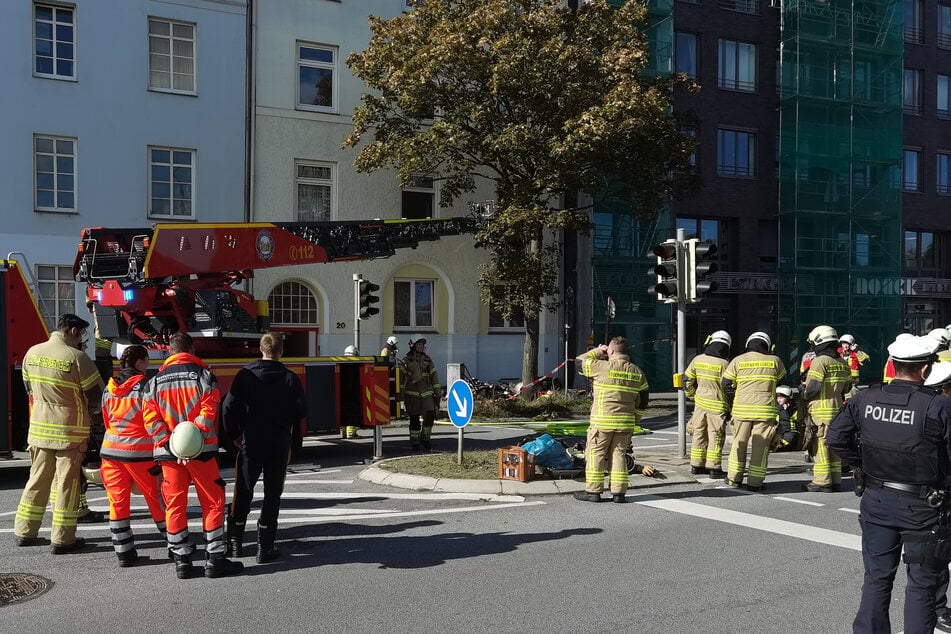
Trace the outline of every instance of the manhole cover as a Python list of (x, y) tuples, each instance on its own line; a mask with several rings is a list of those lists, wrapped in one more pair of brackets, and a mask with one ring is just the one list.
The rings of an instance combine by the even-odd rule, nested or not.
[(53, 584), (50, 580), (33, 574), (17, 573), (0, 573), (0, 606), (30, 600), (40, 595), (50, 588)]

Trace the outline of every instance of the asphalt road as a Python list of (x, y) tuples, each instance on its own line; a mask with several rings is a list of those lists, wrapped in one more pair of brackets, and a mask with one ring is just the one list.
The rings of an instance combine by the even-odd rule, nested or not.
[[(857, 498), (850, 492), (819, 494), (800, 492), (799, 485), (809, 479), (801, 454), (774, 454), (765, 495), (738, 491), (706, 479), (693, 484), (633, 491), (629, 505), (584, 503), (567, 496), (501, 497), (488, 502), (471, 495), (422, 493), (376, 486), (358, 478), (370, 451), (369, 439), (353, 442), (310, 442), (288, 476), (279, 534), (281, 561), (260, 566), (247, 557), (245, 575), (230, 578), (178, 580), (139, 497), (133, 519), (140, 552), (151, 558), (147, 565), (118, 569), (106, 525), (81, 525), (80, 532), (93, 546), (73, 555), (52, 556), (46, 547), (16, 548), (12, 534), (13, 517), (26, 470), (0, 470), (0, 573), (32, 573), (52, 580), (52, 588), (34, 599), (0, 607), (0, 632), (100, 631), (319, 632), (490, 632), (521, 631), (575, 632), (848, 632), (856, 609), (862, 577)], [(675, 463), (676, 434), (655, 423), (656, 434), (636, 438), (639, 459), (663, 466)], [(466, 443), (474, 446), (524, 434), (524, 428), (471, 430)], [(901, 632), (904, 574), (900, 571), (891, 608), (893, 631)], [(455, 430), (438, 427), (436, 449), (455, 451)], [(89, 495), (92, 508), (106, 509), (105, 493), (94, 488)], [(403, 441), (388, 439), (384, 446), (388, 456), (404, 452)], [(190, 507), (192, 531), (200, 531), (199, 508)]]

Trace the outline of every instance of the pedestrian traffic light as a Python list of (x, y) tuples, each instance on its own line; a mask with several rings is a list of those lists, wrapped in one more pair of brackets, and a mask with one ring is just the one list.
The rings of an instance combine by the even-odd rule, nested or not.
[(681, 300), (682, 294), (682, 248), (676, 240), (668, 240), (652, 248), (657, 260), (657, 265), (647, 272), (651, 275), (656, 275), (656, 283), (651, 286), (649, 291), (656, 293), (658, 299), (668, 303), (675, 303)]
[(717, 290), (718, 286), (717, 282), (708, 278), (718, 271), (718, 265), (710, 259), (717, 253), (717, 246), (712, 243), (700, 242), (697, 238), (685, 240), (686, 253), (687, 301), (691, 303), (699, 302), (707, 295)]
[(380, 312), (379, 308), (373, 305), (379, 302), (380, 297), (371, 294), (379, 290), (380, 286), (369, 281), (360, 279), (359, 282), (359, 319), (364, 320)]

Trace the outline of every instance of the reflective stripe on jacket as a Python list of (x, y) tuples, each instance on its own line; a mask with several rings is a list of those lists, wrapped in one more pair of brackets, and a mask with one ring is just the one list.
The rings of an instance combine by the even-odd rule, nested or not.
[(156, 460), (175, 460), (167, 446), (171, 431), (182, 421), (193, 421), (201, 431), (204, 438), (204, 451), (197, 459), (206, 460), (216, 457), (218, 449), (216, 420), (220, 398), (215, 376), (201, 359), (189, 353), (178, 353), (167, 358), (156, 375), (147, 381), (143, 393), (145, 428), (155, 441), (154, 456)]
[(85, 353), (71, 345), (64, 333), (55, 330), (47, 341), (33, 346), (25, 353), (22, 369), (23, 380), (32, 402), (28, 438), (28, 442), (31, 446), (48, 449), (62, 449), (78, 447), (89, 438), (90, 430), (89, 404), (84, 393), (97, 385), (102, 387), (102, 380), (96, 366)]
[(628, 355), (616, 354), (610, 360), (598, 359), (598, 349), (594, 349), (576, 359), (581, 363), (579, 372), (593, 381), (593, 400), (590, 418), (590, 425), (604, 430), (623, 431), (634, 430), (643, 415), (643, 411), (640, 407), (642, 393), (646, 393), (649, 387), (646, 378), (640, 368), (630, 361)]
[(697, 406), (715, 413), (725, 413), (728, 408), (723, 388), (721, 382), (723, 372), (728, 364), (727, 360), (707, 354), (698, 354), (691, 361), (685, 371), (685, 395), (689, 398), (693, 398)]
[(775, 422), (777, 413), (777, 405), (775, 397), (775, 386), (785, 375), (784, 365), (778, 357), (753, 351), (749, 351), (734, 358), (724, 371), (723, 378), (737, 386), (732, 408), (732, 418), (740, 420), (750, 420)]
[(105, 432), (100, 453), (101, 457), (123, 462), (144, 461), (153, 461), (154, 441), (146, 430), (143, 415), (142, 389), (146, 380), (146, 375), (137, 374), (119, 383), (114, 377), (110, 379), (102, 404)]
[(849, 366), (839, 357), (833, 357), (820, 354), (815, 359), (811, 365), (806, 380), (807, 388), (812, 380), (821, 383), (821, 389), (817, 397), (808, 402), (808, 411), (814, 422), (819, 423), (828, 423), (832, 421), (844, 401), (844, 394), (849, 390), (852, 383), (852, 375)]

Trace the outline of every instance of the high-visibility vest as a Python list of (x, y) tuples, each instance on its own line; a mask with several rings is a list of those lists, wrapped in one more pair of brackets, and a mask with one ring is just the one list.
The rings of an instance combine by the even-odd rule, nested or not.
[(123, 462), (146, 461), (153, 461), (154, 441), (145, 428), (143, 416), (142, 388), (146, 379), (145, 375), (139, 374), (127, 379), (121, 383), (112, 378), (103, 397), (103, 417), (105, 432), (100, 453), (101, 457)]
[(749, 351), (734, 358), (724, 371), (723, 378), (731, 381), (737, 387), (731, 412), (733, 419), (775, 422), (777, 414), (777, 406), (775, 398), (775, 388), (778, 382), (785, 377), (785, 367), (778, 357), (753, 351)]

